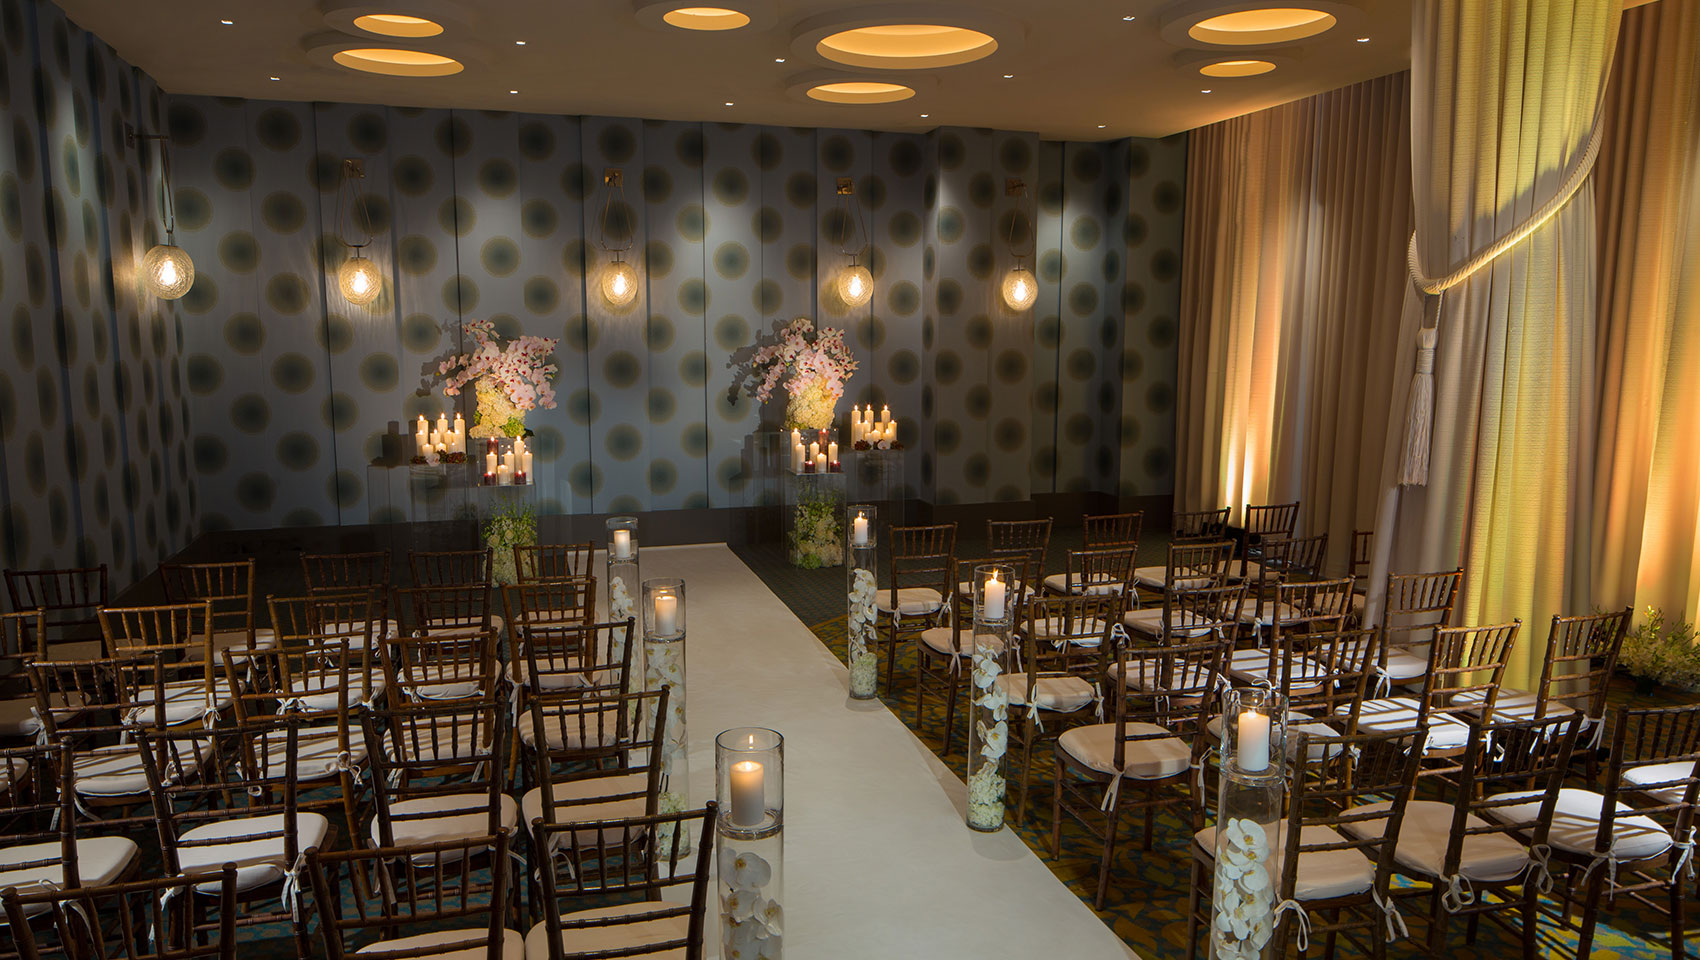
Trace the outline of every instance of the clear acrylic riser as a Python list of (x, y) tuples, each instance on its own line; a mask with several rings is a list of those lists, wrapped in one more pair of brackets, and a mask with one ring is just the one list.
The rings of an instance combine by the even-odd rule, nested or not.
[(783, 498), (782, 502), (783, 532), (790, 562), (794, 565), (807, 569), (838, 567), (843, 563), (844, 540), (843, 519), (847, 496), (846, 474), (839, 472), (817, 473), (794, 473), (787, 469), (782, 476)]

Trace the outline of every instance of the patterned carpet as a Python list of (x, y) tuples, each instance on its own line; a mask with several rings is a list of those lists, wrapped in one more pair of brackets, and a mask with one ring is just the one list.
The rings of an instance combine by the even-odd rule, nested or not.
[[(1186, 908), (1191, 876), (1190, 833), (1179, 815), (1159, 814), (1150, 851), (1140, 850), (1138, 825), (1126, 825), (1120, 842), (1106, 906), (1098, 915), (1141, 956), (1153, 960), (1186, 957)], [(845, 657), (844, 574), (842, 568), (804, 572), (786, 565), (782, 551), (740, 547), (739, 554), (841, 660)], [(1024, 821), (1010, 824), (1056, 875), (1091, 908), (1098, 872), (1098, 846), (1085, 830), (1065, 819), (1060, 858), (1048, 858), (1050, 826), (1050, 753), (1035, 753), (1034, 772), (1036, 787)], [(1603, 910), (1590, 956), (1602, 960), (1654, 960), (1671, 957), (1664, 917), (1626, 897), (1618, 897)], [(923, 715), (916, 717), (914, 698), (914, 657), (912, 647), (899, 655), (895, 697), (883, 688), (883, 659), (881, 700), (936, 753), (942, 752), (943, 702), (930, 695)], [(1446, 953), (1457, 958), (1501, 958), (1520, 954), (1520, 942), (1490, 922), (1481, 924), (1473, 943), (1466, 942), (1465, 923), (1452, 926)], [(1426, 899), (1416, 899), (1402, 906), (1414, 938), (1388, 945), (1390, 957), (1415, 957), (1423, 952), (1419, 945), (1426, 934)], [(1542, 956), (1575, 958), (1577, 943), (1575, 931), (1559, 927), (1554, 916), (1542, 922), (1538, 945)], [(1637, 696), (1627, 681), (1621, 680), (1613, 686), (1612, 701), (1654, 706), (1676, 701), (1668, 696)], [(960, 771), (965, 745), (960, 717), (948, 762)], [(1014, 820), (1016, 779), (1012, 776), (1009, 818)], [(1161, 544), (1145, 544), (1141, 550), (1141, 563), (1150, 549), (1161, 555)], [(1341, 944), (1340, 955), (1353, 955), (1352, 947)]]

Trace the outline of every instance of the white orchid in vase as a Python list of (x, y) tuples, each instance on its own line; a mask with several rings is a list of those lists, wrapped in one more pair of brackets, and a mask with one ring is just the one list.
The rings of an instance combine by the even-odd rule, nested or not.
[(1227, 960), (1257, 960), (1272, 937), (1275, 925), (1273, 880), (1270, 870), (1270, 844), (1264, 827), (1248, 817), (1229, 820), (1223, 834), (1219, 861), (1215, 870), (1212, 938), (1215, 956)]
[(552, 409), (557, 405), (550, 381), (559, 370), (552, 357), (559, 340), (534, 336), (518, 336), (503, 343), (491, 320), (468, 320), (462, 327), (473, 340), (473, 349), (440, 362), (438, 372), (445, 379), (444, 394), (456, 397), (468, 383), (476, 383), (478, 404), (475, 423), (469, 432), (475, 438), (515, 437), (525, 435), (525, 414), (535, 408)]
[(968, 763), (968, 824), (979, 829), (994, 830), (1002, 825), (1005, 811), (1005, 782), (1001, 762), (1008, 747), (1008, 692), (998, 680), (1002, 673), (1000, 653), (976, 636), (972, 662), (974, 716)]
[(847, 656), (850, 676), (850, 692), (855, 697), (870, 697), (874, 695), (877, 683), (877, 660), (870, 645), (875, 635), (877, 585), (874, 571), (864, 568), (856, 568), (852, 575), (852, 585), (849, 593), (848, 640)]
[(765, 858), (750, 850), (737, 851), (726, 845), (720, 850), (719, 863), (722, 928), (721, 953), (723, 960), (782, 960), (783, 934), (783, 909), (778, 900), (763, 895), (774, 879), (774, 868)]
[(845, 385), (859, 367), (845, 343), (843, 330), (836, 328), (817, 328), (811, 319), (799, 317), (780, 330), (773, 341), (759, 346), (751, 358), (744, 377), (747, 387), (759, 402), (766, 403), (783, 380), (789, 398), (785, 427), (803, 429), (824, 429), (831, 426), (837, 401), (844, 394)]

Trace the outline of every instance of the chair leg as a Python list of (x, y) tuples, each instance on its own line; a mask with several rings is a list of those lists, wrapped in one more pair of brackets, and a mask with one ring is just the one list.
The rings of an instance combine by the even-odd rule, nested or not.
[(887, 639), (888, 655), (886, 667), (886, 687), (887, 695), (890, 696), (894, 694), (895, 663), (897, 658), (898, 644), (898, 631), (894, 620), (887, 623)]
[(1200, 905), (1202, 885), (1205, 881), (1203, 863), (1195, 856), (1192, 860), (1191, 881), (1189, 889), (1187, 915), (1188, 923), (1186, 960), (1196, 960), (1200, 928)]
[(944, 740), (941, 758), (949, 757), (952, 748), (954, 737), (954, 720), (959, 697), (959, 685), (955, 677), (947, 671), (946, 678), (946, 704), (944, 726)]
[(1020, 764), (1021, 771), (1017, 817), (1015, 822), (1018, 825), (1024, 822), (1029, 794), (1033, 742), (1035, 737), (1035, 731), (1024, 728), (1023, 746)]
[(1060, 856), (1060, 839), (1062, 823), (1063, 767), (1061, 759), (1054, 759), (1053, 798), (1053, 809), (1050, 851), (1050, 856), (1053, 861)]
[(1673, 871), (1670, 887), (1670, 916), (1671, 950), (1673, 960), (1686, 960), (1685, 941), (1685, 900), (1682, 871)]
[[(1538, 960), (1536, 940), (1540, 921), (1539, 904), (1539, 895), (1534, 884), (1525, 882), (1523, 893), (1523, 903), (1521, 909), (1523, 960)], [(1587, 955), (1579, 953), (1578, 957)]]
[[(918, 734), (921, 729), (922, 725), (926, 671), (926, 657), (918, 649), (915, 682), (914, 711), (914, 727)], [(948, 749), (948, 739), (945, 745)]]
[(1120, 807), (1120, 798), (1118, 794), (1117, 800), (1106, 813), (1104, 844), (1095, 899), (1095, 908), (1101, 911), (1104, 907), (1109, 881), (1110, 870), (1116, 844)]
[(1437, 881), (1429, 896), (1430, 904), (1429, 928), (1427, 933), (1429, 954), (1434, 957), (1440, 957), (1445, 944), (1449, 914), (1444, 907), (1442, 897), (1445, 885)]

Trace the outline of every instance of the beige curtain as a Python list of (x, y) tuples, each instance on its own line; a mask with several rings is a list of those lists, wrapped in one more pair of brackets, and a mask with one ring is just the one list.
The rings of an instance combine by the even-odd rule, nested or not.
[(1608, 608), (1658, 606), (1671, 618), (1700, 620), (1700, 0), (1662, 0), (1626, 13), (1605, 115), (1607, 126), (1595, 177), (1599, 206), (1599, 439), (1594, 466), (1596, 505), (1593, 517), (1595, 601)]
[[(1439, 340), (1435, 358), (1433, 435), (1428, 486), (1404, 488), (1378, 525), (1396, 568), (1434, 570), (1463, 565), (1466, 575), (1455, 622), (1480, 625), (1521, 617), (1526, 625), (1507, 681), (1527, 684), (1540, 661), (1549, 616), (1588, 609), (1594, 466), (1595, 236), (1593, 187), (1590, 181), (1552, 220), (1507, 254), (1445, 293), (1439, 313)], [(1556, 192), (1586, 148), (1609, 72), (1620, 18), (1619, 0), (1417, 0), (1413, 7), (1412, 106), (1413, 187), (1420, 265), (1429, 276), (1446, 275), (1514, 229)], [(1402, 313), (1396, 384), (1408, 383), (1419, 329), (1434, 307), (1412, 293)], [(1387, 433), (1403, 438), (1405, 391), (1400, 388)], [(1398, 477), (1397, 447), (1383, 459), (1385, 489)]]
[(1178, 405), (1177, 508), (1195, 509), (1300, 500), (1303, 530), (1329, 533), (1333, 568), (1345, 568), (1353, 528), (1367, 528), (1374, 519), (1396, 354), (1397, 323), (1405, 287), (1404, 244), (1410, 230), (1409, 74), (1400, 73), (1202, 128), (1189, 134)]

